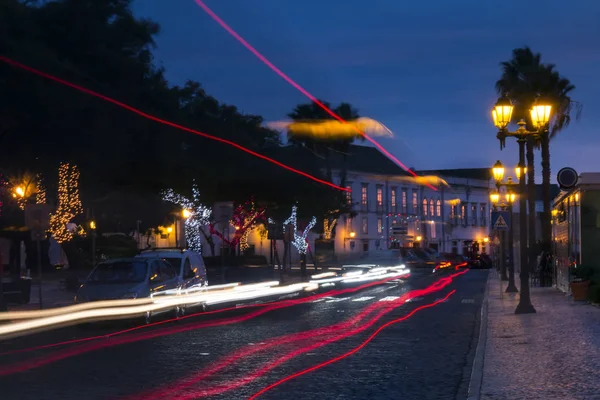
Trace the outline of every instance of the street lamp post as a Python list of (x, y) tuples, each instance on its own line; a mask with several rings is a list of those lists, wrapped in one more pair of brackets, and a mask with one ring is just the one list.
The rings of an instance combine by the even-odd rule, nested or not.
[[(499, 252), (499, 256), (498, 258), (499, 262), (501, 281), (508, 281), (507, 272), (507, 267), (506, 258), (504, 253), (505, 249), (505, 239), (504, 232), (498, 229), (497, 231), (497, 235), (499, 238), (499, 244), (498, 248)], [(490, 201), (495, 212), (499, 207), (501, 210), (505, 207), (500, 202), (501, 197), (499, 191), (496, 189), (490, 193)], [(495, 179), (502, 179), (503, 173), (504, 173), (503, 168), (501, 173), (497, 172), (498, 169), (496, 164), (493, 169)]]
[[(509, 212), (509, 219), (510, 221), (508, 233), (508, 279), (504, 278), (506, 273), (504, 270), (502, 275), (503, 280), (508, 280), (508, 286), (506, 290), (507, 293), (514, 293), (519, 292), (514, 281), (514, 235), (513, 206), (517, 196), (514, 190), (515, 184), (510, 176), (504, 180), (504, 173), (505, 169), (501, 162), (497, 161), (492, 169), (493, 175), (496, 182), (496, 186), (499, 191), (502, 187), (506, 188), (505, 197), (505, 203), (501, 204), (502, 209)], [(494, 199), (490, 195), (494, 207), (500, 200), (500, 195), (497, 191)], [(518, 180), (520, 177), (522, 172), (520, 167), (517, 165), (515, 172)]]
[[(527, 124), (523, 119), (518, 122), (519, 129), (511, 133), (507, 128), (511, 121), (514, 106), (509, 98), (505, 94), (497, 102), (492, 111), (492, 117), (495, 125), (498, 129), (497, 137), (503, 149), (507, 137), (515, 137), (519, 146), (519, 193), (519, 205), (520, 213), (519, 217), (520, 229), (520, 274), (521, 290), (519, 302), (515, 311), (516, 314), (535, 313), (536, 311), (531, 302), (529, 282), (529, 272), (527, 234), (527, 214), (525, 174), (525, 144), (529, 138), (547, 131), (551, 113), (551, 106), (538, 99), (531, 110), (531, 119), (536, 131), (530, 131), (525, 128)], [(532, 164), (529, 169), (529, 175), (533, 178)], [(531, 207), (530, 211), (534, 213), (535, 209)], [(535, 229), (534, 223), (529, 229)], [(530, 191), (527, 197), (532, 197)], [(535, 243), (530, 243), (531, 248)]]

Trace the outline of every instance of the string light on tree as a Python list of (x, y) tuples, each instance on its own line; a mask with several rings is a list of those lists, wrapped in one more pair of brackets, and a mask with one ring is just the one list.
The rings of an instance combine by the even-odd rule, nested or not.
[(313, 216), (311, 220), (307, 226), (304, 230), (301, 235), (297, 235), (297, 206), (293, 206), (291, 215), (288, 219), (284, 221), (283, 228), (285, 234), (285, 226), (292, 223), (294, 239), (292, 243), (296, 248), (300, 254), (306, 254), (308, 249), (308, 242), (306, 239), (309, 232), (317, 223), (316, 217)]
[(173, 189), (169, 189), (163, 193), (162, 200), (178, 205), (188, 212), (184, 216), (185, 220), (184, 225), (186, 240), (190, 249), (196, 251), (201, 252), (201, 233), (200, 231), (202, 227), (210, 224), (212, 210), (201, 203), (200, 198), (200, 190), (194, 182), (192, 189), (192, 200), (180, 194), (176, 193)]
[(37, 204), (46, 204), (47, 201), (46, 196), (46, 189), (44, 183), (43, 178), (41, 174), (38, 174), (36, 179), (37, 181), (36, 203)]
[(324, 239), (327, 240), (331, 240), (332, 238), (332, 233), (335, 226), (338, 220), (334, 218), (331, 222), (331, 224), (328, 218), (327, 217), (324, 221)]
[(67, 226), (72, 220), (76, 216), (82, 213), (83, 209), (79, 195), (79, 182), (80, 174), (76, 165), (72, 165), (68, 163), (61, 163), (59, 167), (58, 180), (58, 189), (57, 208), (55, 213), (51, 214), (50, 219), (50, 231), (55, 240), (59, 243), (63, 243), (72, 239), (73, 233), (68, 230)]
[(235, 233), (232, 240), (225, 238), (223, 234), (216, 229), (214, 224), (210, 224), (210, 232), (218, 237), (230, 247), (234, 247), (239, 243), (241, 251), (245, 250), (249, 247), (248, 242), (248, 237), (250, 232), (261, 219), (266, 211), (265, 207), (260, 207), (256, 205), (252, 197), (250, 200), (236, 207), (233, 212), (232, 219), (228, 222), (235, 227)]

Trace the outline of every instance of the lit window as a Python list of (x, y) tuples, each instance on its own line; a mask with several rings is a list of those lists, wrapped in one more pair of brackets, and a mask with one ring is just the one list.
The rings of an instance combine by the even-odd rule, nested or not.
[(436, 215), (437, 217), (441, 217), (441, 203), (440, 199), (437, 199), (436, 206)]
[(348, 190), (345, 195), (346, 195), (346, 200), (348, 204), (351, 204), (352, 202), (352, 187), (351, 183), (349, 183), (346, 185), (346, 189)]
[(376, 195), (377, 207), (382, 207), (383, 205), (383, 188), (379, 186), (376, 189)]
[(391, 193), (391, 206), (394, 211), (396, 210), (396, 188), (392, 188)]
[(435, 214), (434, 213), (434, 203), (433, 199), (430, 199), (429, 202), (429, 214), (432, 218)]
[(422, 201), (422, 212), (424, 216), (427, 216), (428, 214), (428, 209), (427, 204), (428, 206), (427, 200), (425, 197)]
[(362, 233), (364, 234), (368, 234), (368, 219), (367, 217), (363, 217), (362, 220)]
[(402, 212), (405, 213), (407, 212), (407, 189), (402, 189)]
[(348, 234), (353, 231), (352, 226), (352, 219), (351, 217), (347, 217), (346, 222), (346, 231)]
[(378, 218), (377, 221), (377, 232), (378, 234), (382, 234), (383, 232), (383, 222), (382, 218)]
[(413, 190), (412, 195), (412, 202), (413, 214), (418, 214), (418, 194), (416, 190)]
[(363, 208), (367, 208), (368, 204), (368, 196), (367, 185), (363, 184), (363, 185), (361, 188), (361, 204)]

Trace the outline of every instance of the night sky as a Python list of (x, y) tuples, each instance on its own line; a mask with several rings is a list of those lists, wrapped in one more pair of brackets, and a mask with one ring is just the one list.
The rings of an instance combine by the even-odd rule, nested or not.
[[(489, 112), (497, 97), (493, 87), (500, 74), (499, 62), (510, 59), (512, 48), (527, 45), (543, 55), (543, 61), (550, 62), (577, 87), (572, 97), (584, 104), (583, 116), (551, 143), (553, 177), (560, 167), (571, 166), (581, 172), (600, 171), (600, 142), (598, 135), (600, 96), (600, 23), (600, 2), (587, 0), (560, 1), (556, 0), (442, 0), (420, 1), (376, 0), (367, 1), (347, 0), (205, 0), (207, 5), (276, 65), (317, 97), (335, 103), (346, 101), (358, 108), (361, 115), (379, 120), (394, 132), (396, 138), (380, 140), (382, 144), (409, 166), (421, 169), (491, 166), (497, 158), (511, 166), (517, 162), (517, 144), (510, 138), (504, 151), (500, 152)], [(262, 115), (268, 120), (281, 120), (297, 104), (308, 100), (264, 65), (219, 26), (192, 0), (138, 0), (133, 4), (136, 16), (151, 18), (163, 27), (157, 39), (156, 59), (165, 67), (171, 84), (182, 84), (187, 78), (199, 81), (208, 92), (219, 100), (236, 106), (244, 112)], [(536, 166), (539, 173), (539, 152)]]

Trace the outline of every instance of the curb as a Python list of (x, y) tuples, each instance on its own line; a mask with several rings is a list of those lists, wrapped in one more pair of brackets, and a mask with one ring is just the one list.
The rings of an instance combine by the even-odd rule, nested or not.
[(488, 278), (486, 284), (484, 297), (481, 308), (480, 330), (475, 354), (468, 389), (468, 395), (467, 400), (479, 400), (481, 396), (481, 389), (483, 381), (483, 371), (485, 355), (485, 351), (487, 340), (488, 305), (489, 284), (491, 277), (491, 273), (488, 273)]

